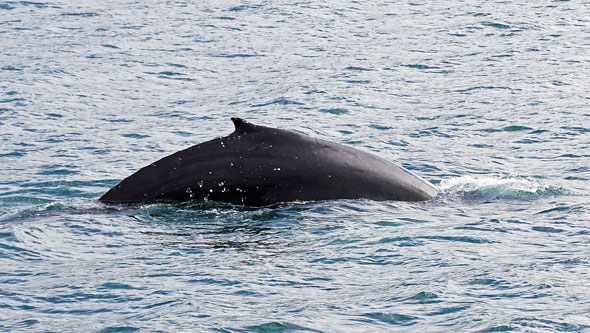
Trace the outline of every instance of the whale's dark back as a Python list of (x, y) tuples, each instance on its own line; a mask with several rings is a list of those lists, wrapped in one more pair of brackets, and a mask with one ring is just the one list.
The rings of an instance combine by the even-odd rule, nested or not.
[(167, 201), (209, 200), (257, 206), (294, 201), (366, 198), (376, 200), (418, 201), (432, 199), (437, 193), (437, 189), (431, 184), (409, 171), (372, 154), (350, 147), (285, 130), (250, 124), (238, 118), (231, 118), (237, 129), (229, 135), (196, 145), (168, 156), (139, 170), (108, 191), (99, 200), (109, 203), (133, 203)]

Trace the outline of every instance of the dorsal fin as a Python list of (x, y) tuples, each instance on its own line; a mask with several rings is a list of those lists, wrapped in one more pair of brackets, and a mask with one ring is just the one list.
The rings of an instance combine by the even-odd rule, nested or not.
[(250, 123), (243, 119), (236, 117), (232, 117), (231, 119), (235, 127), (236, 132), (237, 131), (241, 131), (245, 132), (256, 127), (257, 126)]

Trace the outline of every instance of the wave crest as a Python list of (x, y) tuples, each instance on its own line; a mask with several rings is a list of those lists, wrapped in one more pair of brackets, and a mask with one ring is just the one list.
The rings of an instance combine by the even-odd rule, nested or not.
[(470, 201), (511, 200), (518, 200), (529, 201), (547, 197), (557, 196), (567, 194), (567, 192), (564, 188), (557, 186), (553, 186), (528, 177), (510, 176), (501, 177), (497, 176), (475, 177), (469, 176), (463, 176), (444, 180), (440, 184), (440, 196), (448, 198), (460, 199)]

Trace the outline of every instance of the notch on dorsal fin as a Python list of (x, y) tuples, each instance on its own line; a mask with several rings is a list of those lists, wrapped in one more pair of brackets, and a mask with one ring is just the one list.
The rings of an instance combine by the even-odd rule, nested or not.
[(241, 131), (245, 132), (249, 130), (253, 129), (257, 126), (250, 123), (243, 119), (236, 117), (232, 117), (231, 119), (235, 127), (236, 132), (237, 131)]

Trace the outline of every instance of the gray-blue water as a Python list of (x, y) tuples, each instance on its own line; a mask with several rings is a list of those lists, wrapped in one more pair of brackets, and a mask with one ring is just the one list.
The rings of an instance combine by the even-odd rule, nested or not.
[[(0, 331), (192, 332), (197, 331), (242, 332), (527, 331), (590, 331), (590, 3), (581, 1), (448, 1), (441, 2), (329, 1), (55, 1), (48, 2), (0, 1)], [(231, 115), (259, 124), (289, 129), (366, 150), (411, 169), (442, 189), (434, 201), (422, 203), (380, 202), (361, 200), (292, 203), (276, 208), (245, 208), (213, 203), (124, 207), (101, 205), (96, 199), (113, 185), (141, 167), (175, 151), (232, 132)]]

